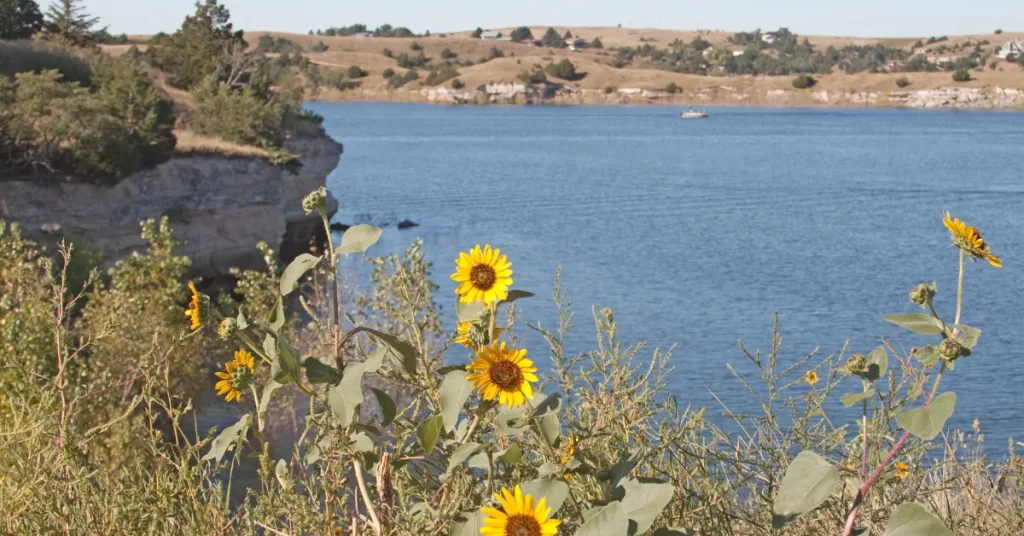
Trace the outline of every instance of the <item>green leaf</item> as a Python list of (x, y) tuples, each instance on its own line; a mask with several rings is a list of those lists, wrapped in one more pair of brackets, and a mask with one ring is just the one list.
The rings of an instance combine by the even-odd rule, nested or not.
[(780, 529), (802, 515), (815, 509), (833, 493), (839, 484), (840, 476), (838, 472), (829, 461), (810, 451), (803, 451), (797, 455), (785, 472), (774, 506), (773, 528)]
[(287, 488), (288, 486), (288, 466), (286, 460), (280, 459), (282, 460), (278, 460), (275, 466), (275, 476), (277, 480), (281, 486)]
[(531, 292), (522, 290), (509, 290), (506, 299), (502, 300), (499, 304), (510, 304), (520, 299), (529, 298), (535, 296), (535, 294)]
[(353, 226), (346, 230), (342, 236), (340, 245), (337, 252), (343, 254), (356, 253), (360, 253), (364, 252), (378, 241), (383, 231), (379, 228), (365, 224), (359, 224)]
[(937, 363), (942, 358), (934, 346), (929, 345), (921, 348), (916, 352), (914, 354), (914, 358), (926, 366), (931, 366)]
[(647, 531), (661, 512), (672, 499), (674, 492), (673, 486), (668, 483), (643, 483), (631, 478), (621, 481), (620, 487), (616, 488), (613, 497), (617, 497), (620, 501), (628, 519), (636, 524), (634, 533), (643, 533)]
[(501, 462), (510, 465), (518, 464), (523, 458), (523, 453), (520, 447), (516, 444), (512, 444), (499, 455), (495, 457), (495, 462)]
[(466, 371), (468, 366), (467, 364), (463, 363), (464, 364), (447, 365), (438, 369), (437, 368), (437, 373), (442, 376), (444, 376), (453, 371), (457, 370)]
[(323, 363), (316, 358), (312, 357), (308, 357), (303, 361), (302, 365), (306, 370), (306, 377), (311, 384), (323, 384), (325, 383), (334, 385), (341, 381), (341, 375), (332, 367)]
[(280, 290), (282, 296), (286, 296), (296, 289), (299, 281), (305, 273), (317, 266), (322, 260), (323, 256), (314, 256), (308, 253), (304, 253), (296, 257), (283, 272), (280, 279)]
[(372, 441), (366, 433), (361, 432), (350, 435), (351, 446), (354, 452), (370, 452), (374, 450), (374, 446)]
[(259, 412), (263, 413), (266, 411), (273, 394), (276, 390), (283, 385), (271, 379), (268, 379), (267, 383), (264, 386), (259, 405)]
[(440, 387), (440, 404), (445, 430), (454, 430), (458, 422), (458, 418), (463, 406), (473, 390), (473, 384), (467, 380), (468, 372), (462, 371), (452, 371), (445, 375)]
[(549, 414), (539, 419), (539, 426), (544, 435), (544, 439), (551, 445), (555, 445), (558, 441), (561, 430), (561, 425), (556, 414)]
[(849, 407), (870, 398), (874, 395), (874, 390), (873, 388), (866, 391), (850, 393), (843, 395), (840, 399), (844, 406)]
[(931, 315), (919, 313), (912, 313), (908, 314), (902, 314), (886, 315), (882, 318), (887, 321), (922, 335), (937, 335), (942, 333), (942, 328), (938, 321)]
[(861, 375), (867, 380), (873, 382), (885, 375), (887, 368), (887, 353), (884, 347), (880, 346), (873, 350), (866, 357), (866, 365), (864, 373)]
[(283, 298), (279, 296), (274, 309), (271, 312), (268, 322), (268, 329), (275, 335), (277, 335), (281, 327), (284, 325), (286, 317), (283, 305)]
[(613, 488), (617, 487), (622, 480), (630, 475), (636, 466), (636, 461), (630, 458), (626, 458), (620, 460), (611, 467), (608, 472), (609, 480)]
[(378, 348), (367, 356), (366, 361), (353, 363), (347, 366), (340, 382), (336, 385), (329, 387), (327, 394), (328, 406), (334, 416), (342, 426), (348, 426), (353, 422), (356, 409), (364, 400), (362, 385), (363, 376), (367, 373), (377, 372), (383, 364), (383, 358), (387, 351), (383, 348)]
[(629, 531), (629, 525), (628, 520), (620, 502), (613, 502), (605, 506), (594, 510), (589, 516), (586, 522), (576, 531), (575, 536), (627, 536)]
[(213, 460), (218, 463), (227, 451), (243, 440), (251, 424), (251, 415), (247, 413), (241, 417), (237, 423), (224, 429), (211, 443), (209, 452), (201, 459), (205, 460)]
[(371, 391), (375, 396), (381, 409), (383, 418), (382, 426), (387, 426), (392, 423), (397, 415), (397, 408), (396, 404), (388, 394), (376, 388), (370, 387)]
[[(549, 415), (557, 414), (561, 407), (561, 393), (555, 393), (543, 399), (535, 408), (531, 413), (531, 417), (537, 418)], [(536, 394), (543, 394), (538, 391)]]
[(448, 536), (480, 536), (480, 529), (484, 527), (484, 522), (485, 516), (479, 509), (471, 512), (463, 512), (462, 515), (465, 519), (453, 524)]
[(981, 330), (979, 329), (964, 325), (956, 324), (952, 327), (959, 330), (960, 334), (958, 338), (958, 342), (965, 347), (973, 350), (974, 346), (976, 345), (981, 334)]
[(244, 317), (243, 309), (240, 305), (239, 312), (236, 318), (237, 330), (243, 330), (248, 329), (249, 325), (245, 316)]
[(903, 503), (893, 511), (888, 524), (884, 536), (954, 536), (952, 532), (935, 516), (929, 512), (921, 505), (914, 503)]
[(533, 495), (536, 504), (542, 496), (546, 501), (546, 505), (551, 508), (552, 516), (555, 517), (561, 507), (564, 503), (568, 496), (569, 488), (568, 484), (561, 478), (539, 478), (521, 485), (522, 493)]
[(435, 415), (421, 423), (417, 428), (416, 433), (418, 442), (424, 450), (426, 455), (430, 455), (434, 449), (443, 430), (444, 424), (442, 415)]
[(417, 369), (417, 350), (409, 344), (392, 335), (369, 328), (365, 327), (356, 327), (349, 333), (353, 334), (361, 332), (367, 333), (380, 345), (388, 349), (390, 357), (402, 366), (409, 375), (415, 374)]
[(281, 338), (277, 338), (276, 343), (276, 355), (273, 361), (271, 369), (272, 378), (279, 383), (284, 384), (292, 383), (297, 381), (299, 377), (299, 358), (297, 352), (288, 342)]
[(463, 303), (461, 300), (457, 298), (456, 305), (456, 313), (458, 321), (463, 322), (478, 322), (487, 310), (481, 301), (476, 301), (469, 303)]
[(479, 443), (469, 442), (458, 446), (453, 451), (449, 459), (446, 474), (451, 472), (454, 468), (459, 466), (474, 452), (481, 446)]
[(957, 399), (955, 392), (946, 392), (934, 398), (930, 405), (906, 411), (896, 416), (897, 423), (905, 430), (922, 439), (930, 440), (937, 436), (942, 430), (946, 422), (954, 411)]
[(521, 406), (517, 408), (509, 408), (502, 406), (499, 410), (496, 419), (496, 433), (502, 437), (517, 436), (527, 432), (528, 424), (525, 420), (525, 412), (526, 406)]
[(870, 528), (866, 527), (856, 527), (851, 531), (851, 536), (870, 536)]

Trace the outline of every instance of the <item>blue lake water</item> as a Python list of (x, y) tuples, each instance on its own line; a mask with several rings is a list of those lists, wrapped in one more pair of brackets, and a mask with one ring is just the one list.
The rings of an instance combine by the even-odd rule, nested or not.
[[(454, 284), (449, 278), (457, 253), (481, 242), (500, 247), (513, 263), (515, 286), (538, 294), (520, 305), (525, 318), (553, 327), (556, 312), (550, 298), (556, 266), (578, 312), (569, 350), (582, 351), (595, 346), (590, 306), (613, 307), (623, 341), (648, 341), (651, 348), (678, 345), (670, 389), (685, 403), (720, 410), (711, 390), (735, 411), (757, 408), (726, 368), (727, 362), (752, 372), (735, 341), (743, 339), (748, 348), (770, 349), (773, 311), (779, 311), (783, 343), (780, 362), (790, 364), (819, 346), (823, 356), (838, 352), (849, 339), (852, 351), (869, 352), (885, 336), (899, 348), (924, 345), (928, 340), (883, 322), (881, 314), (919, 311), (906, 297), (916, 283), (937, 280), (939, 313), (953, 318), (958, 257), (941, 222), (945, 209), (979, 227), (1006, 267), (1000, 270), (981, 263), (968, 263), (963, 323), (983, 329), (980, 345), (942, 383), (960, 397), (952, 423), (966, 429), (979, 417), (991, 454), (1005, 452), (1007, 437), (1024, 435), (1021, 363), (1024, 292), (1024, 177), (1021, 156), (1024, 145), (1024, 115), (1019, 113), (888, 110), (711, 109), (709, 120), (679, 120), (678, 109), (661, 107), (451, 107), (403, 104), (311, 103), (307, 106), (323, 115), (328, 133), (345, 144), (345, 155), (327, 185), (341, 203), (337, 221), (390, 224), (372, 253), (401, 252), (416, 236), (423, 237), (448, 327), (454, 328)], [(544, 364), (549, 352), (538, 334), (524, 328), (520, 333), (535, 360)], [(408, 217), (420, 227), (398, 231), (394, 224)], [(848, 392), (861, 388), (849, 379)]]

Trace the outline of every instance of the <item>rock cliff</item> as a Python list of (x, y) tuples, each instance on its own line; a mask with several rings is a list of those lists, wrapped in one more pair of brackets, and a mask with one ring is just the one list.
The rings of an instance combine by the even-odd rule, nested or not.
[[(265, 159), (211, 154), (179, 154), (154, 169), (141, 171), (112, 186), (98, 185), (73, 177), (58, 180), (29, 177), (0, 180), (0, 218), (19, 222), (28, 237), (51, 246), (63, 236), (83, 239), (104, 253), (110, 262), (146, 247), (140, 235), (139, 222), (149, 218), (170, 217), (175, 235), (185, 242), (181, 253), (192, 258), (192, 274), (204, 277), (224, 276), (230, 267), (255, 268), (262, 266), (261, 256), (254, 246), (263, 240), (278, 249), (285, 258), (292, 257), (323, 230), (318, 219), (306, 217), (301, 207), (301, 196), (325, 184), (326, 177), (338, 166), (343, 146), (325, 136), (289, 140), (284, 147), (300, 156), (304, 165), (296, 176), (270, 164)], [(336, 209), (336, 202), (331, 198), (331, 212)]]

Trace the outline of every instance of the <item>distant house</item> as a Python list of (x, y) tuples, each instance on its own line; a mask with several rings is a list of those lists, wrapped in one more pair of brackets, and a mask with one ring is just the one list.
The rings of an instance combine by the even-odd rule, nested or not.
[(939, 68), (943, 68), (954, 63), (956, 58), (950, 57), (937, 57), (934, 62)]
[(731, 54), (735, 57), (741, 56), (746, 52), (743, 50), (733, 50)]
[(770, 44), (774, 44), (778, 38), (776, 32), (763, 33), (761, 38), (764, 43)]
[(499, 31), (493, 30), (483, 31), (480, 37), (481, 39), (486, 40), (500, 40), (502, 37), (502, 33)]
[(1019, 57), (1024, 55), (1024, 43), (1021, 42), (1015, 39), (1011, 39), (1005, 44), (1000, 49), (997, 53), (998, 58), (1004, 59), (1011, 55)]
[(582, 49), (586, 47), (586, 40), (578, 37), (572, 38), (565, 39), (565, 44), (569, 49), (573, 51), (577, 51)]
[(370, 32), (361, 32), (357, 33), (351, 34), (351, 37), (370, 38), (374, 37), (374, 34)]

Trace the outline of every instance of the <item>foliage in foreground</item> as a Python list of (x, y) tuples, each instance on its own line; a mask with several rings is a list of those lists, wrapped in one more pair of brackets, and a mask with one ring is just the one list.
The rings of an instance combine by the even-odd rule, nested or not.
[[(595, 344), (580, 354), (565, 353), (575, 316), (557, 278), (553, 297), (559, 316), (555, 326), (523, 325), (515, 306), (533, 294), (513, 287), (511, 261), (497, 249), (475, 247), (456, 262), (458, 330), (443, 337), (428, 264), (417, 242), (403, 254), (370, 259), (369, 285), (343, 286), (338, 271), (340, 255), (360, 255), (375, 243), (382, 231), (366, 225), (352, 227), (323, 253), (301, 255), (281, 272), (265, 247), (269, 271), (239, 274), (238, 302), (186, 289), (180, 280), (188, 261), (172, 254), (176, 244), (166, 224), (143, 226), (152, 249), (118, 265), (107, 278), (68, 285), (76, 252), (65, 247), (66, 271), (6, 227), (0, 229), (0, 517), (10, 533), (249, 534), (480, 534), (484, 523), (504, 535), (550, 533), (590, 535), (849, 534), (1019, 534), (1024, 528), (1019, 459), (1014, 452), (999, 466), (978, 455), (981, 438), (941, 432), (955, 405), (955, 394), (939, 390), (941, 377), (982, 357), (979, 331), (960, 322), (966, 257), (1001, 265), (975, 228), (947, 217), (946, 224), (960, 252), (961, 279), (954, 319), (944, 319), (935, 285), (916, 286), (909, 297), (926, 312), (886, 316), (887, 320), (938, 341), (902, 356), (885, 339), (866, 354), (785, 357), (776, 324), (769, 352), (746, 352), (748, 367), (729, 368), (760, 414), (732, 414), (718, 424), (708, 411), (684, 407), (666, 391), (672, 355), (621, 340), (613, 312), (594, 309)], [(238, 409), (236, 423), (209, 435), (195, 428), (193, 400), (196, 373), (211, 378), (197, 355), (226, 356), (215, 388)], [(550, 362), (540, 373), (522, 345), (529, 335), (546, 340)], [(863, 411), (852, 428), (830, 415), (834, 398)], [(256, 457), (258, 479), (239, 497), (243, 465)], [(304, 208), (324, 215), (323, 191), (305, 198)], [(296, 439), (280, 448), (278, 432), (291, 424)], [(285, 311), (301, 306), (303, 321)]]

